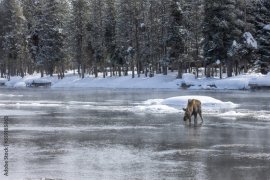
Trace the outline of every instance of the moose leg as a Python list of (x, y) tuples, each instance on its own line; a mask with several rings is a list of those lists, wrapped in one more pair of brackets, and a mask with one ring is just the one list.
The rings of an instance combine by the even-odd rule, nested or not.
[(197, 113), (194, 113), (194, 125), (197, 124)]
[(199, 115), (202, 121), (203, 124), (203, 120), (201, 111), (199, 111)]

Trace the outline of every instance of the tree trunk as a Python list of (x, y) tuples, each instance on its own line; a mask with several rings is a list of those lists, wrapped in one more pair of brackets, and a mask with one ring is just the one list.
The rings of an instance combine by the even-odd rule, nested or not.
[(178, 73), (177, 77), (178, 79), (182, 79), (183, 69), (183, 64), (184, 63), (180, 62), (178, 68)]
[(232, 77), (232, 72), (233, 74), (232, 70), (233, 71), (232, 63), (232, 59), (228, 59), (227, 62), (227, 77)]
[(206, 76), (207, 78), (211, 77), (211, 67), (207, 66), (206, 67)]
[(219, 67), (220, 71), (220, 79), (222, 79), (222, 65), (220, 63)]
[(167, 66), (164, 66), (162, 67), (163, 71), (163, 75), (167, 75), (168, 74), (167, 70)]
[(118, 66), (118, 74), (120, 78), (122, 76), (121, 71), (121, 66)]
[(81, 77), (81, 73), (80, 68), (81, 65), (78, 65), (77, 69), (78, 67), (78, 73), (79, 77)]
[(132, 69), (132, 78), (135, 78), (135, 70), (134, 63), (134, 59), (132, 57), (131, 71)]
[(85, 77), (85, 65), (82, 65), (82, 67), (81, 78), (84, 79)]

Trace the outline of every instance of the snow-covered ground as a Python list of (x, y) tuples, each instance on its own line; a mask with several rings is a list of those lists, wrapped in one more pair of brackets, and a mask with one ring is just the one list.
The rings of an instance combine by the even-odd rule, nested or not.
[(12, 77), (10, 81), (6, 81), (5, 79), (0, 79), (4, 83), (9, 87), (26, 87), (29, 83), (36, 82), (52, 82), (52, 88), (132, 88), (145, 89), (149, 88), (166, 89), (176, 89), (180, 88), (182, 83), (184, 83), (191, 89), (217, 89), (221, 90), (225, 89), (236, 90), (250, 89), (249, 84), (255, 84), (263, 86), (270, 86), (270, 72), (268, 75), (256, 74), (246, 74), (228, 78), (221, 79), (217, 78), (203, 78), (195, 79), (195, 76), (192, 74), (184, 74), (182, 79), (176, 79), (176, 73), (169, 73), (169, 75), (156, 75), (152, 78), (143, 76), (142, 74), (140, 78), (136, 77), (131, 79), (131, 75), (127, 76), (117, 77), (110, 77), (102, 78), (102, 76), (95, 78), (91, 76), (88, 76), (82, 80), (79, 76), (68, 73), (64, 79), (60, 80), (56, 76), (50, 77), (49, 76), (41, 78), (39, 74), (25, 76), (24, 78), (18, 77)]

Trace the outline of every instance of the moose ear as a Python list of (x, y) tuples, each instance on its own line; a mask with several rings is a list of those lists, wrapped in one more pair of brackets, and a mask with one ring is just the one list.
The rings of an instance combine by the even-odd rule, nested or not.
[(191, 103), (192, 101), (192, 99), (188, 99), (188, 103)]
[(185, 108), (183, 108), (183, 111), (187, 111), (187, 109)]

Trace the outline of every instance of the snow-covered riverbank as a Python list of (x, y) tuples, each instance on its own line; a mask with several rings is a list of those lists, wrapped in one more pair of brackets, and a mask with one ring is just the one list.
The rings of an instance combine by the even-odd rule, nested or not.
[(10, 81), (4, 79), (0, 79), (0, 82), (5, 84), (8, 87), (13, 87), (17, 88), (26, 87), (29, 83), (36, 82), (52, 82), (52, 88), (114, 88), (112, 89), (121, 88), (127, 88), (150, 89), (154, 88), (161, 89), (179, 89), (183, 83), (190, 89), (213, 89), (224, 90), (222, 89), (237, 90), (250, 89), (249, 84), (255, 84), (263, 86), (270, 86), (270, 74), (266, 75), (256, 74), (249, 74), (241, 75), (234, 77), (221, 79), (215, 78), (203, 78), (195, 79), (194, 75), (190, 74), (184, 74), (183, 79), (176, 79), (176, 73), (171, 73), (168, 75), (155, 75), (155, 77), (150, 78), (143, 75), (140, 78), (136, 77), (132, 79), (131, 76), (113, 77), (108, 77), (104, 78), (100, 77), (96, 78), (90, 76), (83, 79), (76, 75), (71, 74), (67, 74), (65, 78), (61, 80), (58, 79), (57, 76), (51, 77), (47, 76), (47, 77), (40, 78), (39, 74), (25, 76), (24, 78), (18, 77), (12, 77)]

